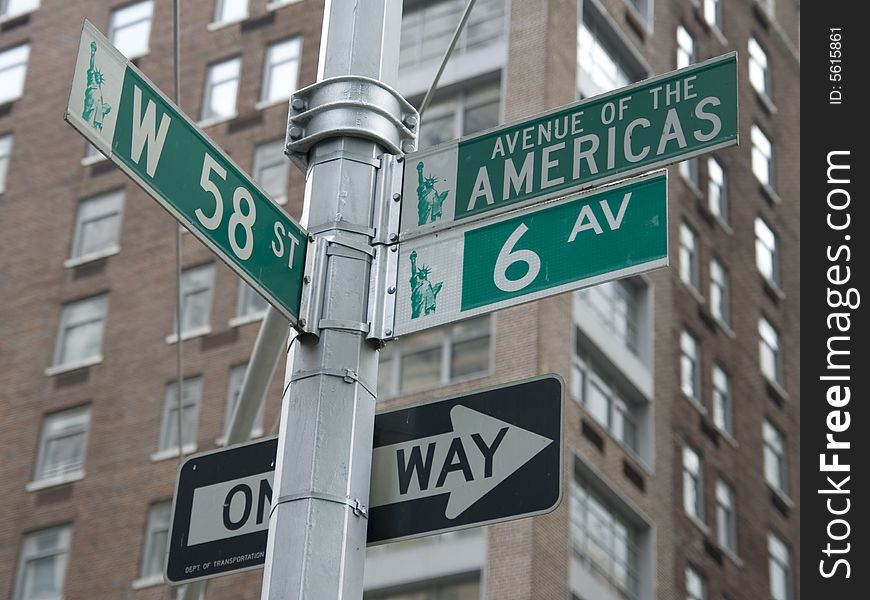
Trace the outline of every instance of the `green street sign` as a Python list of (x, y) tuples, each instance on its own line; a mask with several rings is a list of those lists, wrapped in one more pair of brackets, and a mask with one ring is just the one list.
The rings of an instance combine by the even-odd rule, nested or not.
[(405, 156), (400, 239), (407, 239), (538, 201), (556, 197), (640, 173), (738, 143), (737, 56), (734, 52), (588, 99), (518, 122)]
[(488, 219), (400, 242), (394, 331), (399, 336), (481, 314), (658, 268), (668, 264), (667, 221), (667, 171), (653, 173), (590, 192), (524, 208)]
[(307, 233), (262, 191), (250, 177), (246, 174), (177, 107), (133, 65), (86, 19), (83, 25), (70, 95), (64, 119), (118, 166), (295, 325), (299, 314), (307, 241)]

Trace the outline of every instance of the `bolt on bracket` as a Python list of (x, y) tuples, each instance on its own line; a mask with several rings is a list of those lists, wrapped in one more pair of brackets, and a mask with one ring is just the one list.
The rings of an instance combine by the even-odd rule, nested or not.
[(284, 153), (305, 173), (308, 168), (308, 152), (317, 143), (325, 139), (342, 136), (358, 137), (376, 142), (393, 155), (413, 151), (416, 147), (418, 116), (416, 109), (396, 91), (382, 82), (368, 77), (348, 75), (329, 78), (296, 91), (290, 101)]
[[(373, 260), (369, 287), (367, 320), (370, 324), (367, 339), (373, 339), (383, 341), (393, 338), (397, 294), (395, 292), (398, 273), (398, 252), (391, 251), (397, 247), (380, 244), (373, 246), (375, 255)], [(390, 288), (393, 292), (389, 293)]]
[(398, 239), (400, 223), (401, 202), (393, 200), (397, 196), (401, 200), (402, 180), (403, 171), (395, 156), (390, 154), (384, 154), (380, 157), (381, 163), (376, 175), (374, 221), (374, 234), (371, 245), (395, 243)]
[(299, 316), (296, 327), (301, 332), (319, 335), (319, 324), (323, 303), (327, 258), (328, 240), (322, 237), (309, 237), (303, 279), (303, 283), (300, 303)]

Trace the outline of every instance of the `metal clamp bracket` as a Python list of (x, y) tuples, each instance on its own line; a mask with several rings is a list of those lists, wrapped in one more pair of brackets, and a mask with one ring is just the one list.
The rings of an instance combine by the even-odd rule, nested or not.
[(398, 267), (398, 244), (373, 246), (375, 254), (372, 264), (367, 307), (367, 317), (369, 324), (367, 339), (373, 339), (382, 341), (394, 338), (394, 326), (396, 306)]
[(306, 500), (310, 499), (326, 501), (349, 506), (357, 517), (368, 518), (367, 506), (359, 500), (337, 495), (313, 491), (308, 491), (310, 492), (280, 496), (272, 505), (270, 509), (270, 518), (279, 504), (289, 503), (301, 500)]
[(286, 384), (282, 396), (286, 394), (287, 390), (292, 383), (317, 376), (327, 376), (338, 377), (349, 383), (357, 383), (367, 391), (372, 397), (377, 398), (376, 393), (371, 386), (362, 381), (355, 370), (350, 368), (343, 369), (321, 369), (306, 371), (300, 371), (292, 374), (290, 379)]
[(300, 304), (299, 317), (295, 328), (305, 333), (319, 335), (318, 321), (322, 310), (326, 271), (328, 242), (326, 239), (309, 236), (309, 240), (303, 277), (303, 283)]
[(325, 139), (342, 136), (358, 137), (376, 142), (393, 155), (413, 151), (416, 147), (416, 130), (419, 119), (417, 111), (396, 90), (375, 79), (361, 76), (347, 75), (328, 78), (296, 91), (291, 97), (285, 143), (285, 152), (296, 165), (305, 172), (308, 167), (308, 151), (317, 143)]
[(395, 155), (385, 154), (381, 157), (381, 164), (376, 176), (374, 220), (375, 228), (372, 244), (389, 244), (398, 242), (400, 224), (402, 184), (403, 170)]

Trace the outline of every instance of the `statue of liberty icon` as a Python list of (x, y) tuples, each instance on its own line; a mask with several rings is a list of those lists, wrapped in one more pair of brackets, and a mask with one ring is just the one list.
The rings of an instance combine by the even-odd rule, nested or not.
[(445, 191), (439, 193), (435, 188), (437, 178), (433, 176), (425, 177), (423, 174), (424, 164), (422, 161), (417, 163), (418, 181), (417, 191), (418, 201), (418, 225), (421, 226), (429, 222), (434, 222), (441, 218), (442, 214), (442, 206), (449, 192)]
[(96, 41), (92, 41), (90, 45), (90, 61), (87, 73), (87, 84), (84, 97), (84, 110), (81, 117), (95, 129), (102, 130), (103, 121), (105, 116), (111, 111), (111, 106), (104, 101), (102, 93), (101, 87), (105, 80), (104, 76), (99, 69), (95, 68), (95, 56), (97, 49)]
[(428, 276), (430, 272), (430, 268), (426, 266), (417, 267), (417, 252), (413, 250), (410, 255), (411, 267), (411, 275), (410, 279), (411, 291), (411, 315), (412, 319), (416, 319), (423, 314), (427, 315), (436, 311), (436, 300), (437, 294), (442, 290), (443, 282), (433, 284), (429, 281)]

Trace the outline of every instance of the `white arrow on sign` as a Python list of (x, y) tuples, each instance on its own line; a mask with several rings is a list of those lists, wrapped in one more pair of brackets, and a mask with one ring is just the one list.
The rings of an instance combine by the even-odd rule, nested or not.
[(455, 519), (554, 441), (553, 440), (460, 405), (455, 405), (450, 414), (454, 431), (386, 446), (377, 447), (373, 449), (370, 507), (376, 507), (449, 493), (445, 517)]

